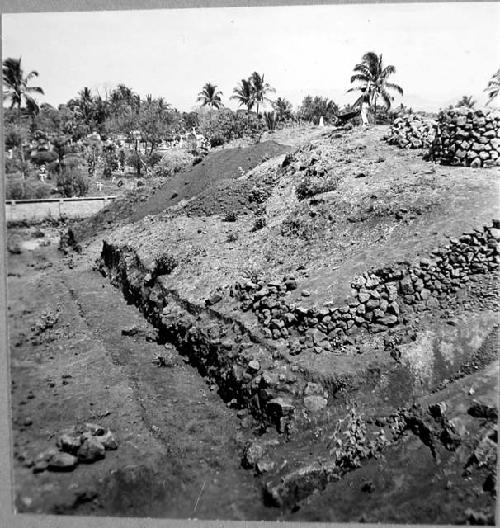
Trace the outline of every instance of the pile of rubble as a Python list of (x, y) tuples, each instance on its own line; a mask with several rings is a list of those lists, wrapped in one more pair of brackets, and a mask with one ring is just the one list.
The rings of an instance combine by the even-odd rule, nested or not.
[(52, 449), (40, 454), (32, 464), (32, 470), (35, 474), (47, 470), (59, 472), (73, 471), (79, 463), (90, 464), (105, 458), (105, 450), (117, 450), (118, 444), (112, 432), (96, 424), (87, 423), (83, 429), (74, 428), (60, 435), (56, 442), (57, 449)]

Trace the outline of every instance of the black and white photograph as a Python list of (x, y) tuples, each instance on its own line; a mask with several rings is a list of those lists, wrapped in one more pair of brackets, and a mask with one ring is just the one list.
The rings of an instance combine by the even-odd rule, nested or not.
[(21, 521), (54, 528), (69, 519), (90, 527), (114, 518), (114, 526), (148, 526), (151, 521), (279, 521), (289, 523), (496, 525), (499, 373), (500, 154), (500, 2), (335, 3), (280, 5), (251, 2), (220, 5), (155, 3), (121, 7), (120, 1), (93, 10), (74, 2), (58, 12), (57, 1), (37, 10), (2, 12), (2, 247), (3, 271), (2, 399), (6, 402), (3, 485), (11, 499), (6, 527)]

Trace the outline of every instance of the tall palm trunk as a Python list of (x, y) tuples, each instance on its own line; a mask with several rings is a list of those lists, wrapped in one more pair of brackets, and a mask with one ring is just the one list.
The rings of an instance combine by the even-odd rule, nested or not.
[(137, 171), (139, 178), (141, 175), (141, 169), (140, 154), (138, 148), (139, 141), (136, 138), (135, 143), (135, 150), (138, 162), (137, 165)]
[[(24, 153), (22, 135), (20, 135), (20, 138), (19, 149), (22, 168), (23, 179), (27, 179), (26, 178), (25, 156)], [(17, 124), (19, 131), (21, 128), (21, 109), (20, 105), (18, 105), (17, 112)]]

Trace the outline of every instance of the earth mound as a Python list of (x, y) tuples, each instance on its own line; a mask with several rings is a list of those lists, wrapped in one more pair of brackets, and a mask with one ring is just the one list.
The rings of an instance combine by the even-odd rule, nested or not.
[(177, 173), (162, 186), (154, 188), (145, 187), (144, 190), (129, 193), (124, 197), (115, 201), (96, 215), (80, 223), (73, 231), (75, 240), (81, 241), (90, 238), (104, 229), (115, 226), (119, 223), (135, 222), (149, 215), (155, 215), (183, 201), (188, 200), (214, 186), (224, 187), (230, 181), (240, 176), (268, 159), (289, 151), (291, 148), (271, 140), (245, 148), (224, 149), (209, 154), (200, 162), (187, 170)]
[[(242, 454), (242, 466), (254, 472), (262, 487), (266, 504), (279, 509), (281, 517), (305, 520), (345, 520), (353, 512), (324, 506), (340, 493), (350, 505), (366, 492), (383, 501), (402, 478), (399, 467), (415, 468), (398, 493), (398, 505), (363, 509), (360, 521), (455, 522), (491, 521), (494, 501), (496, 426), (492, 417), (499, 413), (493, 402), (499, 303), (497, 273), (500, 263), (499, 170), (495, 168), (446, 167), (424, 161), (420, 150), (399, 150), (383, 141), (386, 126), (368, 130), (326, 131), (307, 143), (288, 150), (277, 147), (252, 167), (239, 167), (247, 151), (214, 154), (213, 165), (192, 169), (191, 174), (225, 174), (206, 188), (191, 179), (181, 199), (159, 200), (174, 188), (166, 186), (105, 234), (98, 269), (134, 303), (158, 332), (158, 341), (174, 347), (177, 353), (190, 363), (239, 419), (246, 441)], [(444, 477), (428, 487), (428, 478), (437, 472)], [(215, 166), (216, 155), (228, 162), (221, 170)], [(376, 461), (382, 456), (389, 460), (384, 472)], [(456, 496), (439, 490), (452, 488), (461, 491)], [(360, 486), (360, 493), (351, 493), (351, 485)], [(424, 492), (432, 488), (432, 501)]]

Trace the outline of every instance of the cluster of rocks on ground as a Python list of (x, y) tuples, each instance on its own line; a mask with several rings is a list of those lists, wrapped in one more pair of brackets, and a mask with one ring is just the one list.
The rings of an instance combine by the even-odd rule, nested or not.
[(417, 114), (410, 113), (401, 115), (396, 118), (391, 126), (389, 131), (384, 139), (390, 144), (399, 146), (400, 148), (411, 149), (415, 149), (430, 148), (435, 138), (435, 121)]
[(50, 449), (40, 454), (34, 461), (28, 460), (24, 463), (31, 468), (34, 473), (40, 473), (46, 470), (57, 472), (63, 472), (72, 471), (76, 468), (78, 464), (91, 464), (97, 461), (105, 458), (106, 450), (116, 450), (118, 446), (117, 440), (112, 432), (96, 424), (88, 423), (82, 428), (74, 428), (62, 434), (57, 438), (56, 445), (57, 449)]
[(439, 160), (442, 164), (478, 167), (485, 167), (500, 166), (500, 111), (496, 110), (492, 111), (475, 110), (464, 107), (459, 107), (451, 110), (444, 111), (439, 114), (436, 126), (436, 136), (429, 154), (430, 159)]

